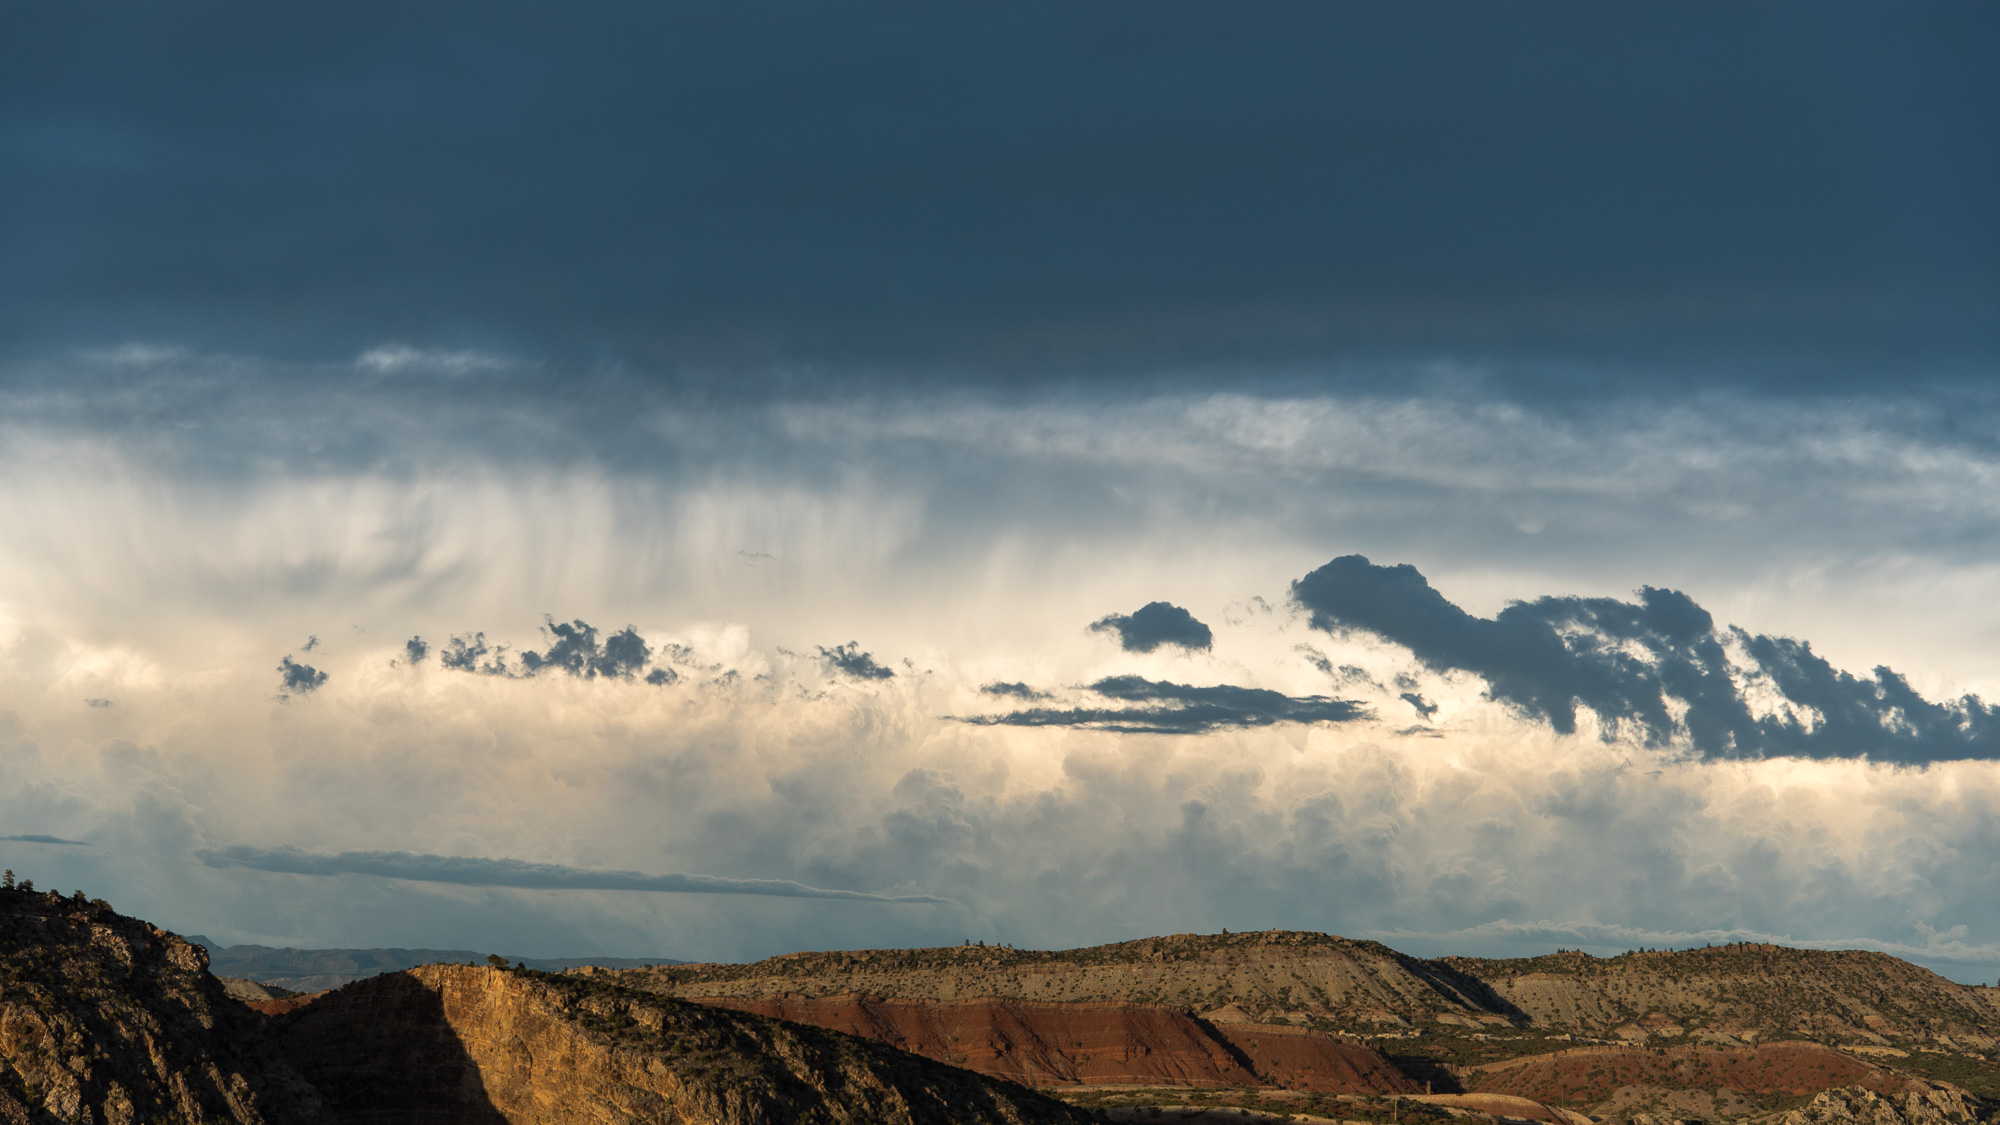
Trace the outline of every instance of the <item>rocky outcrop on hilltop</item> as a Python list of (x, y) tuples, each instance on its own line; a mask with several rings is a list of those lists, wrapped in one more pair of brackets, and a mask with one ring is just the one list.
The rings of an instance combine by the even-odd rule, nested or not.
[(776, 1125), (780, 1123), (1083, 1123), (1090, 1115), (1026, 1089), (899, 1051), (873, 1041), (742, 1013), (663, 999), (581, 976), (556, 976), (471, 966), (437, 965), (375, 977), (329, 993), (277, 1021), (277, 1041), (324, 1097), (331, 1122), (437, 1121), (483, 1125), (596, 1125), (603, 1122), (711, 1123), (715, 1125)]
[(1989, 1117), (1959, 1089), (1930, 1086), (1888, 1096), (1859, 1086), (1822, 1091), (1806, 1106), (1765, 1119), (1760, 1125), (1973, 1125)]
[(135, 919), (119, 916), (104, 903), (16, 889), (0, 890), (0, 1123), (86, 1122), (101, 1125), (174, 1120), (188, 1125), (310, 1122), (316, 1113), (316, 1098), (284, 1064), (259, 1048), (259, 1017), (231, 999), (208, 970), (204, 949)]

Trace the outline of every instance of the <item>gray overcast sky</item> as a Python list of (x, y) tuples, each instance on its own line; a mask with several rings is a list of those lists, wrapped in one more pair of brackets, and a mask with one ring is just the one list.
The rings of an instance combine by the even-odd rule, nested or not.
[(598, 4), (579, 11), (527, 5), (359, 4), (300, 9), (240, 5), (17, 5), (0, 52), (0, 324), (16, 349), (134, 338), (301, 358), (347, 357), (388, 337), (430, 346), (503, 345), (576, 365), (618, 360), (664, 371), (783, 362), (891, 363), (944, 379), (991, 371), (1080, 376), (1181, 362), (1232, 364), (1371, 351), (1739, 360), (1731, 375), (1797, 383), (1867, 376), (1855, 355), (1913, 357), (1950, 368), (1989, 361), (2000, 344), (2000, 147), (1993, 140), (2000, 85), (1989, 62), (2000, 19), (1989, 4), (1407, 4), (859, 6)]
[(1479, 4), (1284, 5), (10, 4), (0, 20), (0, 859), (30, 876), (223, 941), (732, 958), (799, 948), (993, 940), (1052, 946), (1189, 930), (1291, 925), (1463, 953), (1768, 938), (1887, 949), (1973, 980), (1999, 970), (2000, 600), (2000, 9), (1984, 4)]

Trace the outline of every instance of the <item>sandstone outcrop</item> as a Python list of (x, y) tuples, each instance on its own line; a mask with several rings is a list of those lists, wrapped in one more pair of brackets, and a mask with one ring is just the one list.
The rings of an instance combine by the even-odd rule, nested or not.
[(435, 965), (365, 980), (324, 995), (278, 1020), (277, 1042), (324, 1097), (330, 1122), (448, 1122), (472, 1125), (599, 1125), (616, 1122), (706, 1125), (778, 1125), (782, 1123), (1082, 1123), (1089, 1115), (1026, 1089), (905, 1053), (872, 1041), (738, 1012), (667, 1000), (584, 978), (455, 965)]
[(1886, 1095), (1861, 1087), (1847, 1087), (1820, 1092), (1808, 1105), (1767, 1119), (1763, 1125), (1972, 1125), (1989, 1117), (1960, 1090), (1948, 1087), (1926, 1086), (1895, 1095)]

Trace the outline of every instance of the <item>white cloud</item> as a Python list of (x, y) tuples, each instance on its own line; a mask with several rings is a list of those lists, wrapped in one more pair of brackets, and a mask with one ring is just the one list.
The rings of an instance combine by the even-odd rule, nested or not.
[(458, 376), (481, 372), (505, 370), (517, 366), (516, 362), (495, 354), (469, 350), (421, 349), (399, 344), (387, 344), (368, 350), (356, 358), (356, 365), (383, 375), (413, 373)]
[[(1915, 422), (1824, 403), (1563, 418), (1495, 403), (1194, 395), (1130, 403), (934, 400), (690, 406), (663, 391), (584, 418), (554, 395), (463, 403), (406, 389), (323, 390), (302, 410), (279, 390), (321, 386), (297, 371), (239, 387), (234, 359), (187, 385), (119, 398), (109, 421), (47, 383), (15, 403), (0, 445), (0, 829), (94, 841), (89, 850), (0, 841), (8, 865), (220, 939), (322, 944), (506, 945), (527, 952), (745, 956), (810, 945), (951, 942), (973, 935), (1053, 946), (1174, 931), (1271, 925), (1462, 939), (1469, 950), (1721, 932), (1910, 949), (1976, 964), (2000, 938), (1993, 808), (2000, 766), (1972, 761), (1910, 771), (1852, 762), (1705, 763), (1580, 733), (1564, 740), (1484, 699), (1477, 679), (1427, 675), (1394, 646), (1309, 633), (1281, 603), (1286, 584), (1338, 552), (1413, 563), (1472, 612), (1544, 593), (1626, 594), (1639, 583), (1685, 587), (1724, 621), (1804, 636), (1846, 668), (1892, 663), (1931, 693), (1990, 684), (2000, 576), (1978, 551), (1926, 547), (1987, 510), (1993, 457), (1973, 441), (1922, 454)], [(945, 719), (1003, 707), (979, 685), (1016, 680), (1064, 698), (1110, 674), (1362, 699), (1375, 721), (1174, 738), (971, 726)], [(845, 903), (417, 883), (209, 868), (198, 853), (234, 847), (507, 859), (588, 870), (675, 871), (954, 899), (925, 913)], [(677, 683), (484, 678), (398, 661), (407, 638), (485, 632), (493, 643), (536, 646), (544, 613), (687, 648)], [(1087, 625), (1155, 599), (1184, 606), (1217, 631), (1212, 652), (1126, 653)], [(310, 634), (328, 684), (281, 707), (272, 666)], [(853, 640), (896, 676), (834, 683), (809, 653)], [(1336, 683), (1297, 651), (1306, 642), (1367, 679)], [(1398, 696), (1400, 674), (1439, 710), (1428, 733)], [(1699, 506), (1720, 499), (1752, 514), (1719, 526)], [(420, 360), (384, 349), (380, 370)]]

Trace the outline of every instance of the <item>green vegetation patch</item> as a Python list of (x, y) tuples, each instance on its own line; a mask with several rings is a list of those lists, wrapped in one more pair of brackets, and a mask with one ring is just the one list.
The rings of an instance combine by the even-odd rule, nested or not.
[(1983, 1099), (1991, 1100), (2000, 1099), (2000, 1066), (1979, 1057), (1923, 1051), (1912, 1051), (1909, 1058), (1893, 1060), (1895, 1069), (1914, 1074), (1924, 1078), (1956, 1085)]

